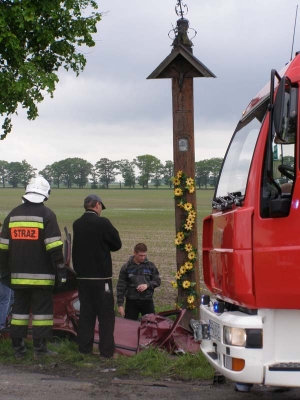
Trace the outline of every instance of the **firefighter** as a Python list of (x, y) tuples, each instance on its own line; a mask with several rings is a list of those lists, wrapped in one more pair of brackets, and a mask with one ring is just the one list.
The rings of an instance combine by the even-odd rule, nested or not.
[(29, 321), (31, 313), (34, 356), (35, 360), (42, 356), (57, 354), (47, 349), (47, 339), (52, 337), (53, 315), (53, 302), (52, 293), (56, 278), (58, 286), (66, 281), (67, 272), (64, 263), (60, 230), (54, 213), (43, 204), (50, 196), (50, 185), (43, 177), (39, 176), (30, 180), (23, 198), (22, 204), (13, 209), (4, 220), (0, 240), (0, 281), (14, 289), (14, 300), (10, 331), (12, 343), (16, 358), (22, 358), (27, 351), (23, 339), (27, 337)]

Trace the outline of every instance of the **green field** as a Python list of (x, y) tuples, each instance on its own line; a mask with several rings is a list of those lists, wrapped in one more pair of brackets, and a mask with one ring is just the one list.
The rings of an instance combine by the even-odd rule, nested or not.
[[(86, 196), (93, 192), (101, 197), (107, 209), (103, 211), (101, 215), (107, 217), (119, 231), (123, 246), (121, 250), (112, 254), (113, 262), (114, 283), (115, 283), (121, 267), (132, 253), (132, 249), (137, 242), (145, 242), (148, 247), (148, 258), (156, 264), (161, 274), (162, 284), (155, 294), (155, 303), (162, 308), (174, 306), (177, 291), (171, 288), (170, 282), (176, 270), (176, 258), (174, 241), (175, 235), (175, 208), (173, 196), (173, 190), (164, 189), (138, 190), (122, 189), (96, 190), (92, 191), (87, 189), (52, 189), (49, 200), (46, 204), (55, 212), (64, 238), (63, 229), (66, 225), (72, 235), (72, 222), (83, 213), (83, 201)], [(21, 203), (21, 198), (24, 193), (23, 189), (0, 188), (0, 221), (2, 222), (11, 209)], [(211, 210), (211, 202), (213, 195), (213, 190), (197, 190), (197, 217), (199, 244), (199, 258), (201, 254), (201, 234), (203, 217), (209, 214)], [(201, 268), (201, 258), (199, 264)]]

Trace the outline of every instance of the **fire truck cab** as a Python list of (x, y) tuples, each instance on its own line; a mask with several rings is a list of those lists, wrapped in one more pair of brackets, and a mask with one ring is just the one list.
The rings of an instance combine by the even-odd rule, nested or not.
[(203, 274), (205, 285), (213, 295), (202, 295), (199, 321), (191, 321), (196, 339), (201, 341), (201, 349), (206, 357), (219, 373), (237, 383), (237, 389), (249, 391), (253, 383), (273, 386), (300, 387), (300, 154), (299, 109), (300, 53), (296, 57), (279, 72), (272, 70), (270, 81), (249, 104), (237, 125), (226, 153), (213, 199), (211, 215), (203, 220)]

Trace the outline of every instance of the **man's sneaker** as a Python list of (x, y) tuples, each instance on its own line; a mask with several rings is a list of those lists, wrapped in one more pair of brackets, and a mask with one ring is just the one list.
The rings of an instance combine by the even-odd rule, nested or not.
[(21, 348), (23, 349), (17, 350), (15, 351), (15, 355), (14, 353), (16, 359), (20, 359), (24, 357), (27, 351), (27, 349), (25, 348)]
[(45, 350), (40, 350), (42, 351), (35, 350), (34, 353), (34, 358), (35, 360), (40, 359), (43, 357), (48, 356), (52, 356), (54, 357), (58, 355), (58, 353), (47, 349)]

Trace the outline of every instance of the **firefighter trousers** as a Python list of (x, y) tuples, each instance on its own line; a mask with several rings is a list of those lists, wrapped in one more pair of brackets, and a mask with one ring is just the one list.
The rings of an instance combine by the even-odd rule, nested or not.
[(51, 338), (52, 334), (53, 320), (53, 288), (47, 288), (30, 288), (14, 289), (14, 302), (12, 308), (12, 316), (10, 330), (10, 335), (12, 339), (19, 339), (27, 337), (30, 318), (30, 314), (31, 312), (32, 331), (32, 335), (34, 342), (41, 342), (41, 339)]

